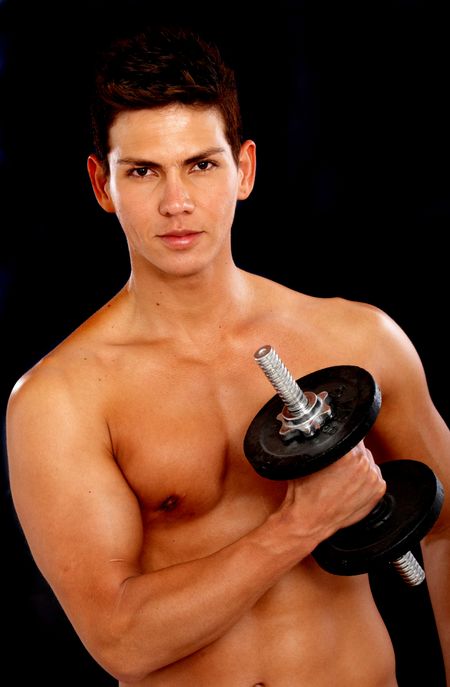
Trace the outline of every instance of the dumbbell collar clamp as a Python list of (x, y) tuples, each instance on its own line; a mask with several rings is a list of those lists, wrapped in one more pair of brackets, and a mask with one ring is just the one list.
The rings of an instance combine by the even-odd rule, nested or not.
[(331, 408), (326, 401), (328, 397), (328, 391), (323, 391), (316, 394), (314, 392), (304, 391), (303, 393), (307, 400), (307, 404), (305, 408), (294, 414), (289, 409), (287, 405), (284, 406), (282, 412), (277, 415), (277, 420), (281, 421), (280, 436), (286, 441), (298, 436), (299, 432), (306, 436), (313, 436), (322, 426), (328, 418), (332, 416)]

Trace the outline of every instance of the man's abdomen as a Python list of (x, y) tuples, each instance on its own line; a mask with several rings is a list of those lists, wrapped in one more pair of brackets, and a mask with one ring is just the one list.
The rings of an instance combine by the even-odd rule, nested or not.
[(308, 558), (287, 575), (261, 598), (252, 610), (244, 616), (220, 639), (189, 656), (148, 676), (139, 687), (331, 687), (396, 687), (394, 654), (388, 634), (376, 608), (365, 576), (347, 578), (332, 576), (319, 569), (312, 559)]

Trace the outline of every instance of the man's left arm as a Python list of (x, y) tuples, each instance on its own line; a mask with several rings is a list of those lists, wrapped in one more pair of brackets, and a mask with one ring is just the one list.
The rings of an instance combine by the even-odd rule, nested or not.
[(445, 494), (444, 503), (439, 519), (427, 536), (421, 542), (429, 590), (437, 625), (446, 667), (447, 679), (450, 685), (450, 597), (449, 589), (450, 577), (450, 432), (431, 399), (424, 370), (416, 350), (404, 332), (386, 314), (380, 313), (377, 319), (377, 336), (372, 338), (371, 349), (374, 345), (374, 374), (382, 392), (382, 409), (374, 427), (366, 442), (378, 462), (400, 459), (410, 459), (422, 461), (431, 467), (443, 485)]

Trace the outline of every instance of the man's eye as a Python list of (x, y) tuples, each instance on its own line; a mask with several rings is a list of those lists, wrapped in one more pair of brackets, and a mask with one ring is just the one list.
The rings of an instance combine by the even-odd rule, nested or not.
[(195, 166), (194, 169), (196, 168), (200, 170), (201, 171), (206, 171), (217, 165), (212, 161), (210, 160), (201, 160), (203, 161), (199, 161)]
[(133, 171), (134, 175), (141, 177), (143, 177), (147, 175), (148, 169), (149, 168), (143, 167), (139, 168), (135, 168)]
[(150, 176), (151, 169), (147, 167), (141, 167), (137, 168), (133, 168), (128, 171), (128, 175), (131, 176), (142, 178), (149, 176)]

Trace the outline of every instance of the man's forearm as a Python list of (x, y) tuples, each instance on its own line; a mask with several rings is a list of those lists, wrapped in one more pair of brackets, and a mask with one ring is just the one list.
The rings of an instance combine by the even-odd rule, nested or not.
[(422, 547), (427, 578), (427, 582), (433, 607), (445, 664), (447, 683), (450, 687), (450, 596), (449, 592), (450, 574), (450, 537), (436, 534), (428, 537), (422, 543)]
[(110, 636), (116, 640), (106, 642), (99, 660), (113, 674), (126, 681), (140, 679), (154, 671), (181, 659), (206, 646), (226, 633), (280, 577), (311, 552), (318, 542), (308, 539), (278, 537), (282, 516), (274, 514), (261, 526), (238, 541), (205, 558), (176, 565), (157, 571), (128, 578), (123, 585), (119, 601), (110, 620)]

